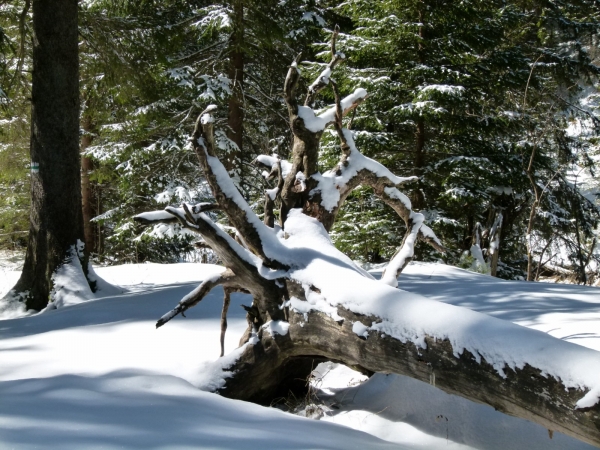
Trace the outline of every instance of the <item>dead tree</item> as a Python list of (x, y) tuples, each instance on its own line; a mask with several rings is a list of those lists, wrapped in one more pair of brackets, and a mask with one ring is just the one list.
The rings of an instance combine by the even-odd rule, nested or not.
[[(496, 213), (492, 226), (488, 229), (483, 229), (481, 223), (477, 222), (474, 228), (472, 240), (471, 254), (474, 259), (475, 268), (480, 271), (487, 273), (493, 276), (497, 276), (497, 271), (499, 256), (500, 235), (503, 217), (501, 213)], [(485, 254), (488, 260), (484, 259)]]
[[(362, 88), (342, 99), (330, 74), (345, 57), (335, 49), (337, 29), (332, 36), (331, 61), (311, 85), (302, 106), (298, 102), (296, 89), (300, 75), (298, 68), (300, 56), (291, 64), (283, 88), (294, 138), (290, 162), (262, 154), (256, 162), (266, 167), (265, 176), (277, 184), (265, 194), (265, 220), (260, 220), (237, 190), (217, 156), (213, 131), (212, 105), (199, 115), (191, 140), (216, 204), (189, 205), (138, 215), (137, 220), (147, 223), (177, 220), (186, 228), (195, 232), (217, 253), (227, 270), (203, 283), (180, 301), (176, 307), (158, 320), (157, 328), (198, 303), (213, 288), (220, 285), (225, 288), (224, 324), (230, 291), (250, 292), (254, 302), (247, 309), (248, 329), (242, 337), (235, 362), (225, 370), (221, 395), (265, 404), (294, 386), (297, 380), (305, 380), (318, 362), (327, 360), (340, 362), (366, 373), (398, 373), (429, 382), (448, 392), (487, 404), (508, 414), (519, 416), (599, 446), (600, 442), (600, 412), (593, 380), (576, 382), (562, 378), (561, 370), (551, 371), (536, 359), (543, 351), (531, 350), (533, 360), (521, 363), (494, 358), (496, 341), (501, 345), (507, 333), (526, 334), (523, 340), (558, 345), (568, 355), (571, 350), (600, 367), (600, 354), (540, 333), (467, 310), (457, 310), (484, 329), (481, 342), (465, 344), (450, 331), (446, 332), (431, 325), (432, 316), (440, 323), (452, 321), (457, 308), (424, 299), (415, 301), (396, 289), (398, 276), (413, 256), (415, 243), (420, 240), (443, 252), (442, 245), (399, 188), (417, 177), (400, 178), (378, 163), (362, 155), (355, 144), (352, 132), (344, 127), (344, 117), (368, 97)], [(327, 234), (347, 196), (359, 185), (369, 186), (379, 198), (394, 209), (406, 226), (406, 236), (380, 281), (374, 279), (333, 247)], [(332, 125), (340, 141), (340, 161), (334, 168), (322, 174), (318, 170), (319, 145), (324, 129)], [(205, 212), (218, 207), (238, 233), (238, 239), (231, 238)], [(324, 88), (332, 88), (336, 104), (317, 114), (310, 106)], [(275, 225), (275, 205), (280, 208), (279, 225)], [(420, 312), (421, 305), (429, 305), (430, 313)]]

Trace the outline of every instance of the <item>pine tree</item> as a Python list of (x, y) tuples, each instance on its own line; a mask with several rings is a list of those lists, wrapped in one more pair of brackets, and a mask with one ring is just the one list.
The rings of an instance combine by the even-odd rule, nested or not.
[[(534, 192), (526, 171), (532, 150), (532, 130), (546, 129), (534, 160), (534, 171), (542, 184), (548, 183), (559, 168), (556, 163), (558, 155), (567, 151), (575, 158), (586, 156), (564, 140), (565, 114), (574, 93), (564, 89), (586, 80), (597, 72), (587, 56), (582, 42), (599, 30), (585, 14), (597, 12), (593, 4), (584, 1), (576, 7), (541, 2), (528, 4), (470, 1), (457, 3), (436, 1), (370, 2), (357, 0), (344, 3), (341, 10), (353, 20), (356, 31), (342, 38), (343, 46), (352, 50), (347, 83), (365, 80), (372, 99), (354, 121), (366, 146), (396, 168), (410, 170), (421, 179), (410, 194), (414, 207), (420, 209), (451, 249), (448, 261), (456, 263), (462, 252), (470, 248), (472, 231), (478, 221), (490, 227), (500, 211), (504, 216), (500, 248), (502, 258), (516, 267), (526, 268), (518, 260), (524, 249), (522, 218), (529, 213)], [(365, 229), (371, 214), (357, 214), (354, 206), (351, 227)], [(584, 207), (586, 223), (594, 223), (595, 208)], [(557, 196), (564, 192), (564, 177), (555, 178)], [(565, 215), (571, 217), (576, 212), (572, 207)], [(360, 252), (356, 257), (374, 257)], [(373, 235), (369, 245), (380, 239)]]
[[(208, 192), (189, 149), (187, 130), (197, 104), (209, 102), (221, 105), (223, 113), (217, 120), (229, 124), (218, 136), (219, 149), (227, 166), (237, 171), (231, 174), (247, 196), (262, 195), (263, 186), (249, 175), (257, 171), (251, 163), (257, 154), (268, 153), (279, 143), (289, 142), (289, 125), (279, 110), (282, 99), (278, 80), (288, 68), (283, 62), (294, 58), (285, 41), (303, 34), (310, 39), (310, 31), (319, 23), (304, 16), (310, 5), (303, 2), (244, 2), (242, 6), (243, 40), (239, 39), (239, 2), (208, 3), (204, 2), (161, 2), (152, 9), (122, 2), (105, 1), (95, 3), (83, 13), (82, 32), (90, 55), (86, 69), (90, 81), (92, 101), (86, 103), (86, 109), (95, 119), (94, 139), (86, 154), (96, 161), (91, 180), (116, 185), (116, 189), (106, 189), (102, 195), (103, 208), (96, 222), (102, 223), (107, 237), (104, 250), (111, 258), (141, 260), (148, 258), (173, 261), (183, 255), (172, 250), (189, 240), (176, 223), (141, 232), (130, 220), (149, 199), (159, 204), (203, 200)], [(243, 77), (236, 81), (230, 69), (240, 61), (240, 53)], [(131, 238), (136, 242), (136, 252), (131, 252), (129, 246)], [(281, 58), (272, 58), (273, 51), (286, 54)]]
[(27, 243), (28, 217), (30, 205), (29, 185), (29, 114), (30, 104), (28, 98), (30, 94), (30, 50), (29, 30), (31, 10), (29, 2), (0, 3), (0, 248), (18, 249), (23, 250)]
[(62, 0), (52, 3), (40, 0), (33, 0), (32, 6), (34, 39), (33, 44), (33, 54), (31, 130), (31, 193), (32, 203), (27, 253), (21, 277), (9, 295), (18, 295), (25, 301), (27, 308), (40, 310), (48, 304), (53, 286), (52, 275), (83, 237), (83, 226), (81, 206), (79, 148), (79, 92), (77, 20), (77, 0)]

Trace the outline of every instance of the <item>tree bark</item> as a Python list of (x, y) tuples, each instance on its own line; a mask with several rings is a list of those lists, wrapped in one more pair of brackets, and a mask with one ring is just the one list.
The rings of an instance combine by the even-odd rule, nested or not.
[(96, 230), (92, 221), (97, 214), (97, 202), (94, 194), (94, 190), (90, 178), (90, 174), (94, 168), (93, 160), (84, 154), (86, 150), (91, 144), (93, 139), (92, 135), (93, 127), (90, 117), (84, 116), (82, 123), (82, 128), (84, 133), (81, 139), (81, 180), (82, 208), (85, 248), (90, 253), (97, 253), (97, 247)]
[(427, 349), (418, 348), (411, 342), (405, 342), (371, 331), (366, 339), (355, 334), (352, 326), (353, 322), (369, 323), (376, 322), (379, 318), (362, 316), (339, 307), (338, 313), (344, 320), (341, 324), (322, 313), (311, 311), (307, 321), (304, 315), (289, 311), (289, 332), (284, 336), (259, 333), (260, 342), (247, 346), (235, 365), (233, 376), (227, 379), (225, 387), (219, 391), (223, 396), (265, 404), (287, 393), (281, 390), (297, 388), (298, 378), (304, 383), (310, 373), (319, 362), (326, 361), (340, 362), (365, 373), (394, 373), (408, 376), (433, 385), (451, 394), (493, 406), (496, 410), (537, 423), (548, 429), (566, 434), (596, 446), (600, 446), (600, 404), (588, 409), (576, 409), (575, 404), (583, 395), (582, 390), (566, 389), (560, 380), (541, 374), (539, 370), (528, 365), (515, 371), (505, 368), (506, 379), (501, 377), (495, 368), (484, 360), (479, 364), (467, 350), (455, 358), (450, 341), (426, 337)]
[[(414, 164), (414, 175), (420, 177), (422, 176), (425, 165), (425, 123), (423, 118), (419, 118), (417, 121), (416, 140)], [(418, 210), (423, 209), (425, 200), (422, 191), (418, 188), (416, 188), (413, 193), (412, 199), (411, 200), (414, 208)]]
[(228, 124), (229, 128), (227, 132), (228, 138), (236, 144), (238, 149), (228, 153), (223, 162), (228, 171), (241, 167), (239, 163), (243, 147), (243, 134), (244, 112), (243, 90), (244, 74), (244, 53), (243, 49), (244, 31), (244, 0), (233, 0), (233, 12), (232, 19), (233, 31), (230, 40), (230, 49), (229, 72), (228, 74), (232, 84), (232, 93), (229, 99), (228, 106)]
[(29, 239), (26, 257), (21, 277), (13, 290), (19, 293), (26, 293), (26, 304), (28, 309), (42, 309), (47, 305), (52, 287), (51, 275), (63, 261), (69, 248), (83, 238), (79, 144), (78, 16), (77, 0), (33, 0), (33, 58), (31, 136), (30, 150), (32, 163), (31, 186), (32, 200)]

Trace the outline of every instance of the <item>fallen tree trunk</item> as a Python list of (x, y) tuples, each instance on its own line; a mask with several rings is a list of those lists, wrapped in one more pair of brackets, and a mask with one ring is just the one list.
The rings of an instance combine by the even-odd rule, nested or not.
[(403, 342), (377, 332), (370, 332), (365, 340), (352, 331), (352, 324), (356, 321), (370, 323), (378, 318), (361, 316), (348, 310), (340, 309), (339, 313), (345, 320), (340, 324), (321, 312), (311, 313), (308, 321), (299, 313), (290, 313), (288, 334), (284, 335), (262, 332), (256, 344), (247, 346), (235, 365), (230, 368), (233, 373), (219, 393), (224, 396), (269, 405), (272, 401), (306, 384), (306, 379), (319, 362), (328, 361), (338, 362), (366, 373), (393, 373), (408, 376), (430, 384), (448, 393), (491, 406), (498, 411), (539, 424), (550, 430), (561, 432), (600, 448), (600, 405), (578, 409), (575, 405), (587, 392), (567, 387), (554, 377), (542, 375), (540, 369), (527, 365), (521, 369), (505, 368), (506, 378), (502, 377), (495, 368), (484, 359), (479, 363), (467, 349), (457, 358), (448, 339), (440, 340), (429, 336), (425, 336), (426, 350), (410, 342)]
[[(450, 393), (490, 405), (496, 409), (600, 446), (600, 353), (485, 315), (396, 290), (397, 278), (413, 256), (416, 243), (421, 240), (442, 252), (443, 246), (400, 188), (416, 177), (400, 178), (383, 166), (359, 153), (352, 132), (343, 126), (344, 116), (368, 97), (362, 88), (342, 100), (330, 72), (345, 58), (334, 49), (337, 30), (333, 34), (331, 50), (332, 60), (309, 88), (304, 107), (298, 104), (295, 91), (300, 75), (297, 58), (290, 67), (283, 87), (294, 138), (291, 161), (282, 160), (277, 156), (260, 155), (256, 161), (270, 170), (264, 172), (267, 181), (277, 179), (276, 187), (266, 192), (264, 220), (260, 220), (239, 192), (219, 160), (213, 132), (213, 104), (199, 116), (190, 140), (217, 204), (184, 205), (137, 216), (136, 220), (146, 224), (175, 220), (199, 235), (217, 254), (227, 269), (222, 275), (206, 281), (157, 321), (158, 328), (197, 303), (217, 284), (225, 287), (221, 340), (225, 332), (229, 291), (243, 291), (252, 294), (254, 303), (247, 310), (248, 328), (241, 341), (229, 367), (224, 367), (220, 378), (214, 384), (224, 396), (268, 404), (291, 389), (306, 388), (306, 379), (319, 361), (336, 361), (362, 371), (403, 374), (430, 383)], [(375, 279), (334, 247), (327, 233), (349, 193), (359, 185), (368, 185), (380, 199), (394, 209), (406, 227), (405, 238), (380, 281)], [(318, 172), (319, 141), (326, 126), (333, 125), (340, 140), (340, 163), (325, 173)], [(335, 105), (318, 114), (310, 107), (316, 95), (328, 85), (334, 90)], [(237, 231), (235, 240), (221, 229), (209, 214), (218, 208)], [(279, 205), (279, 228), (275, 224), (275, 205)]]

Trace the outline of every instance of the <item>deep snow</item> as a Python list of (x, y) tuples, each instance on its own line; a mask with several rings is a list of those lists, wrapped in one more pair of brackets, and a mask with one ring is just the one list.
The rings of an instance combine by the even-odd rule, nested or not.
[[(281, 448), (307, 448), (514, 449), (587, 449), (592, 447), (556, 433), (551, 440), (547, 429), (500, 414), (492, 409), (445, 393), (429, 385), (403, 377), (376, 375), (364, 384), (352, 387), (360, 376), (343, 367), (331, 366), (318, 386), (334, 395), (324, 400), (337, 406), (320, 422), (202, 392), (194, 386), (203, 384), (219, 353), (219, 321), (223, 292), (217, 288), (201, 304), (157, 331), (153, 323), (203, 279), (222, 269), (194, 264), (163, 265), (145, 264), (98, 268), (98, 275), (118, 286), (123, 293), (24, 318), (0, 321), (0, 448)], [(509, 320), (594, 349), (599, 350), (600, 300), (597, 288), (503, 281), (441, 265), (412, 263), (399, 280), (402, 289)], [(244, 311), (238, 305), (251, 302), (248, 296), (235, 294), (230, 309), (226, 352), (232, 352), (245, 327)], [(17, 272), (2, 271), (0, 291), (6, 292), (16, 278)], [(353, 431), (327, 422), (349, 425)], [(387, 443), (373, 436), (394, 442)]]

